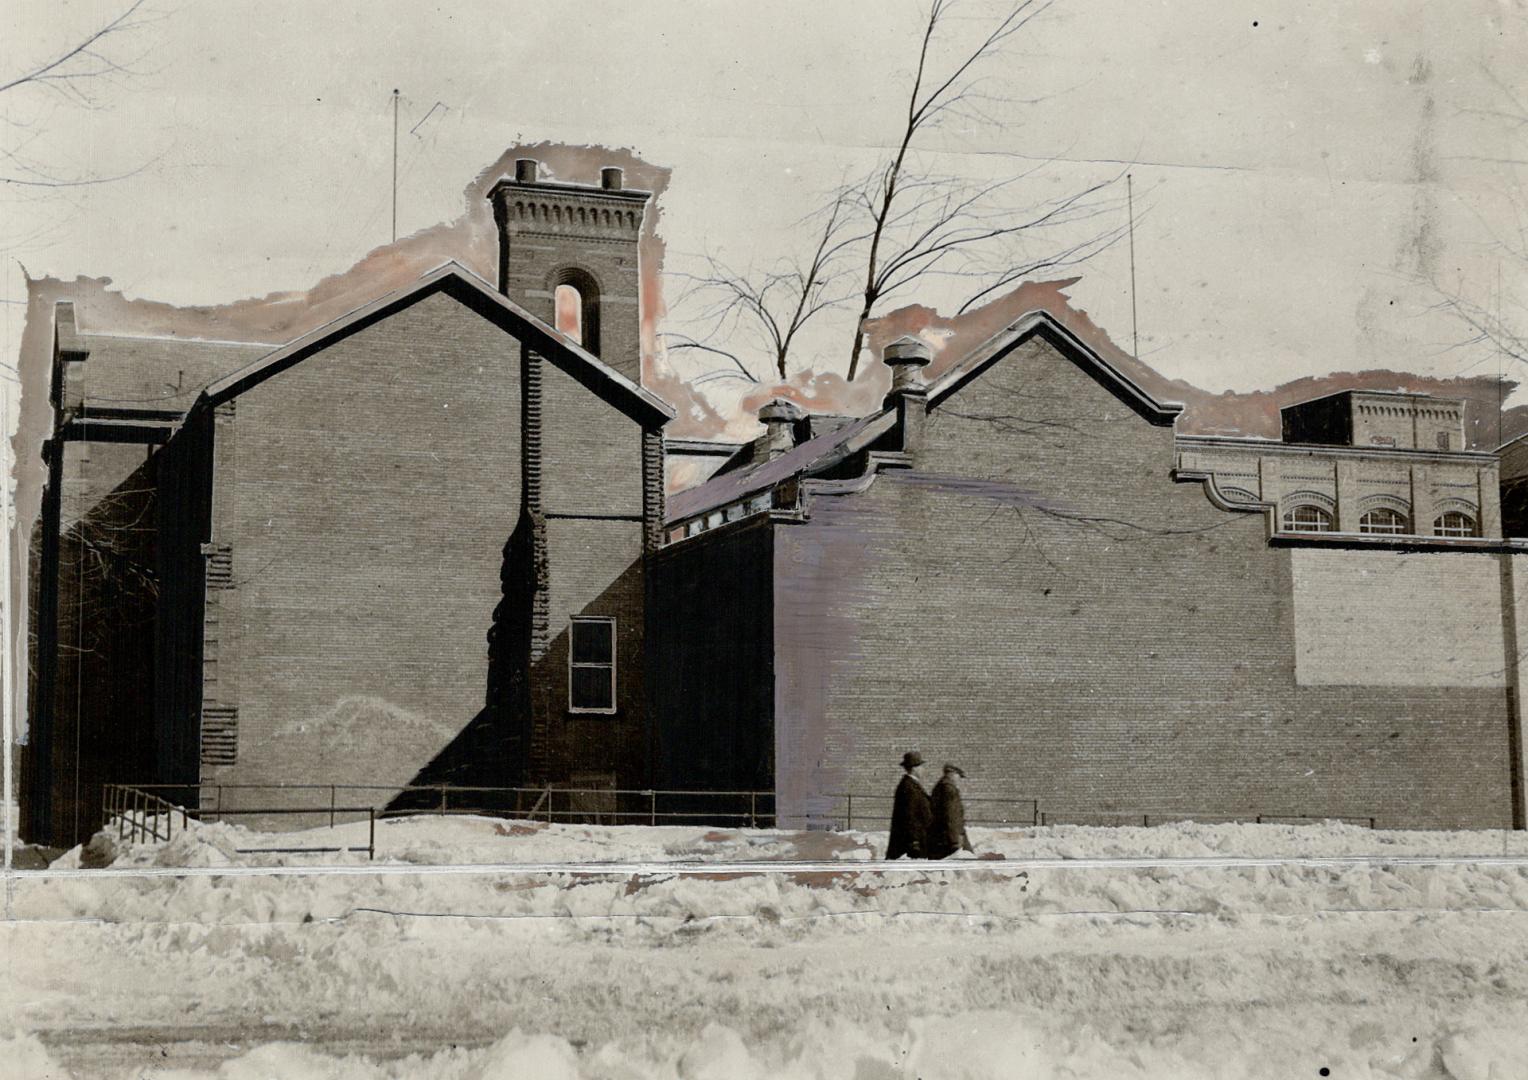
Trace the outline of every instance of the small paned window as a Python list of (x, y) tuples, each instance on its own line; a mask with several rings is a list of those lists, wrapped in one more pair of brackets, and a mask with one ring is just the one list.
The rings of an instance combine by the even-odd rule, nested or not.
[(1306, 504), (1293, 507), (1285, 513), (1283, 521), (1284, 530), (1291, 532), (1333, 532), (1334, 526), (1332, 514), (1320, 507)]
[(1434, 521), (1433, 530), (1435, 535), (1459, 537), (1473, 537), (1478, 535), (1476, 520), (1467, 514), (1457, 511), (1448, 511)]
[(616, 625), (614, 618), (575, 617), (570, 626), (569, 709), (574, 712), (615, 713), (615, 681), (616, 677), (615, 648)]
[(1437, 433), (1437, 448), (1443, 451), (1447, 451), (1451, 449), (1450, 433), (1446, 431), (1441, 431)]
[(1369, 511), (1362, 516), (1359, 523), (1360, 533), (1396, 535), (1408, 533), (1408, 524), (1406, 518), (1395, 510), (1381, 507)]

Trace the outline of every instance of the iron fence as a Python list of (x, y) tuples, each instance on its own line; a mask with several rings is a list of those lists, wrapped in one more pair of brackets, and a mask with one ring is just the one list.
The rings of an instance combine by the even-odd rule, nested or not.
[[(829, 809), (823, 813), (806, 815), (809, 824), (821, 823), (822, 827), (853, 830), (857, 815), (862, 829), (886, 826), (890, 819), (895, 794), (835, 793), (824, 797), (830, 801)], [(966, 796), (962, 795), (966, 824), (985, 827), (1035, 826), (1041, 817), (1038, 800), (1008, 797)]]
[[(215, 821), (234, 816), (275, 816), (310, 815), (321, 812), (312, 807), (266, 806), (243, 808), (224, 808), (219, 801), (218, 808), (210, 812), (200, 807), (175, 804), (154, 793), (150, 788), (184, 788), (188, 785), (134, 785), (104, 784), (103, 789), (102, 814), (104, 827), (109, 829), (115, 822), (119, 839), (169, 841), (173, 839), (175, 818), (179, 816), (182, 832), (188, 827), (189, 820), (205, 821), (210, 813)], [(365, 815), (368, 822), (368, 843), (365, 849), (369, 859), (374, 859), (376, 809), (371, 806), (339, 806), (332, 802), (328, 808), (330, 827), (334, 826), (337, 814)], [(236, 849), (240, 853), (338, 853), (356, 849), (337, 847), (283, 847)], [(164, 820), (164, 830), (160, 831), (160, 818)]]
[[(365, 816), (369, 829), (368, 856), (374, 857), (376, 819), (422, 816), (477, 815), (534, 821), (605, 825), (721, 825), (752, 828), (774, 827), (843, 830), (884, 828), (890, 819), (894, 794), (843, 792), (820, 796), (800, 811), (778, 815), (774, 792), (596, 788), (547, 785), (532, 787), (434, 785), (205, 783), (173, 784), (104, 785), (103, 820), (116, 822), (121, 836), (169, 841), (177, 814), (184, 829), (188, 820), (219, 821), (232, 817), (327, 817), (329, 827)], [(998, 828), (1067, 825), (1160, 825), (1182, 821), (1205, 823), (1239, 822), (1310, 824), (1333, 820), (1375, 828), (1375, 817), (1343, 815), (1277, 815), (1177, 811), (1098, 811), (1043, 808), (1039, 799), (976, 795), (963, 797), (967, 825)], [(339, 848), (270, 848), (266, 851), (335, 851)]]
[[(216, 821), (232, 815), (252, 815), (270, 812), (273, 800), (283, 800), (285, 813), (326, 814), (332, 827), (346, 814), (371, 813), (381, 818), (427, 815), (481, 815), (553, 822), (620, 825), (699, 824), (730, 824), (740, 827), (772, 827), (775, 821), (774, 792), (742, 791), (595, 788), (552, 785), (529, 787), (462, 785), (302, 784), (148, 784), (109, 786), (181, 800), (199, 820)], [(372, 805), (343, 806), (341, 800), (371, 800)]]

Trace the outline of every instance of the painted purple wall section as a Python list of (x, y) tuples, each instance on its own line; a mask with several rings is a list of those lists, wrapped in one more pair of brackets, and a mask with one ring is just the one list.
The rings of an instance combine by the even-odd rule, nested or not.
[(1054, 346), (1034, 338), (932, 410), (912, 469), (886, 469), (864, 493), (811, 499), (804, 524), (777, 524), (775, 575), (776, 778), (782, 817), (817, 810), (832, 792), (890, 793), (903, 751), (918, 748), (934, 768), (947, 759), (967, 768), (966, 794), (1034, 798), (1057, 820), (1109, 814), (1374, 817), (1382, 825), (1510, 826), (1509, 705), (1502, 687), (1297, 685), (1290, 551), (1268, 547), (1261, 517), (1216, 510), (1199, 485), (1171, 481), (1172, 428), (1149, 424)]

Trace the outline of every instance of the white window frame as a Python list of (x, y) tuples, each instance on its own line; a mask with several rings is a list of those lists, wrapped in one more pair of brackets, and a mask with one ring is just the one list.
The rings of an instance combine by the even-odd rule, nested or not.
[[(1476, 537), (1480, 533), (1478, 518), (1460, 509), (1451, 509), (1443, 512), (1434, 520), (1434, 535), (1457, 537)], [(1444, 524), (1450, 515), (1456, 515), (1467, 523), (1466, 531), (1458, 531), (1461, 526), (1448, 526)]]
[[(1305, 502), (1292, 505), (1284, 512), (1281, 523), (1283, 532), (1310, 534), (1323, 534), (1335, 531), (1336, 525), (1335, 515), (1326, 508), (1312, 502)], [(1300, 527), (1311, 523), (1302, 523), (1295, 520), (1296, 513), (1303, 510), (1311, 510), (1320, 516), (1320, 521), (1324, 527), (1318, 528)]]
[[(585, 715), (614, 715), (617, 711), (617, 636), (618, 630), (615, 617), (599, 616), (575, 616), (570, 619), (568, 642), (568, 713)], [(575, 662), (574, 633), (578, 624), (606, 623), (610, 628), (610, 655), (608, 663)], [(601, 669), (609, 668), (610, 690), (610, 706), (600, 708), (577, 706), (574, 696), (574, 673), (576, 668)]]
[[(1381, 505), (1372, 507), (1363, 513), (1360, 519), (1359, 526), (1360, 533), (1372, 535), (1411, 535), (1411, 525), (1408, 515), (1390, 506)], [(1368, 520), (1374, 515), (1383, 513), (1395, 516), (1398, 527), (1376, 527), (1374, 523)]]

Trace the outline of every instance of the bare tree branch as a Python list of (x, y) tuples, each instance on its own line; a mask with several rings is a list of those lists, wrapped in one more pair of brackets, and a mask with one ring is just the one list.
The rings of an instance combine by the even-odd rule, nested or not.
[(134, 0), (131, 4), (116, 17), (96, 30), (80, 42), (51, 61), (0, 84), (0, 94), (27, 85), (50, 85), (54, 87), (73, 88), (78, 82), (114, 72), (123, 73), (128, 69), (109, 58), (97, 47), (113, 35), (121, 34), (140, 24), (132, 20), (147, 0)]
[[(1075, 264), (1100, 253), (1126, 234), (1120, 219), (1124, 201), (1109, 194), (1125, 172), (1058, 197), (1027, 199), (1019, 188), (1058, 158), (1025, 159), (1023, 167), (994, 178), (979, 179), (935, 170), (936, 148), (925, 145), (930, 132), (956, 119), (969, 126), (999, 130), (1011, 123), (1015, 102), (988, 89), (990, 62), (1052, 6), (1053, 0), (1013, 0), (949, 61), (942, 60), (962, 0), (930, 0), (920, 31), (917, 57), (895, 139), (882, 160), (859, 181), (845, 182), (828, 194), (812, 228), (810, 254), (794, 261), (783, 259), (764, 271), (733, 267), (709, 257), (703, 274), (676, 275), (689, 283), (682, 299), (705, 327), (689, 336), (691, 347), (739, 332), (756, 342), (782, 380), (791, 374), (791, 352), (805, 326), (829, 311), (852, 303), (856, 309), (846, 378), (858, 375), (866, 325), (890, 298), (932, 278), (959, 282), (965, 297), (961, 313), (1035, 271)], [(739, 368), (748, 367), (735, 356), (721, 352)], [(846, 278), (858, 278), (850, 293)]]
[[(1477, 346), (1506, 360), (1528, 364), (1528, 303), (1524, 299), (1524, 286), (1528, 279), (1528, 205), (1517, 203), (1517, 231), (1480, 219), (1493, 237), (1488, 247), (1498, 255), (1497, 284), (1483, 288), (1468, 288), (1462, 279), (1451, 286), (1430, 277), (1426, 283), (1439, 299), (1430, 309), (1450, 314), (1466, 329), (1466, 337), (1452, 347)], [(1528, 103), (1492, 69), (1481, 68), (1504, 102), (1501, 108), (1474, 108), (1461, 111), (1504, 123), (1517, 139), (1528, 126)], [(1474, 159), (1499, 163), (1514, 174), (1514, 191), (1522, 191), (1520, 167), (1528, 164), (1528, 153), (1515, 156)]]
[[(847, 377), (851, 381), (857, 376), (865, 325), (887, 293), (914, 280), (958, 250), (1019, 233), (1033, 224), (983, 230), (969, 227), (970, 213), (1011, 181), (1002, 181), (968, 190), (958, 183), (935, 184), (926, 176), (919, 176), (910, 157), (919, 134), (947, 112), (958, 111), (978, 100), (969, 78), (980, 63), (990, 58), (1051, 5), (1052, 0), (1019, 0), (993, 25), (985, 37), (960, 60), (946, 76), (926, 91), (931, 51), (953, 0), (931, 0), (921, 39), (918, 61), (908, 98), (906, 118), (896, 150), (863, 191), (860, 203), (870, 211), (869, 241), (859, 315), (854, 327)], [(898, 246), (892, 234), (900, 221), (898, 199), (907, 189), (919, 187), (932, 188), (944, 196), (931, 219)], [(932, 205), (925, 199), (920, 208)]]
[[(835, 287), (849, 271), (840, 264), (858, 238), (847, 233), (847, 211), (842, 199), (834, 199), (820, 212), (802, 220), (814, 225), (815, 246), (806, 260), (782, 260), (765, 272), (740, 272), (707, 255), (708, 274), (673, 274), (689, 284), (676, 307), (691, 301), (701, 303), (700, 319), (711, 323), (708, 339), (741, 323), (769, 353), (777, 377), (786, 380), (790, 351), (802, 330), (822, 313), (843, 303), (847, 295)], [(693, 336), (678, 335), (677, 347), (702, 350), (726, 357), (754, 381), (758, 381), (734, 353), (703, 344)]]
[[(133, 66), (143, 55), (126, 60), (119, 56), (119, 40), (152, 21), (145, 10), (146, 0), (132, 0), (116, 16), (87, 34), (84, 38), (49, 61), (0, 82), (0, 96), (24, 94), (27, 89), (43, 90), (57, 97), (61, 103), (77, 108), (96, 109), (104, 107), (94, 90), (95, 84), (114, 84), (139, 73)], [(22, 154), (23, 149), (48, 129), (35, 118), (21, 119), (5, 115), (5, 126), (17, 132), (30, 132), (20, 143), (0, 147), (0, 156), (10, 163), (11, 171), (0, 175), (0, 183), (11, 188), (53, 189), (92, 186), (124, 180), (144, 170), (148, 164), (111, 176), (68, 176)]]

